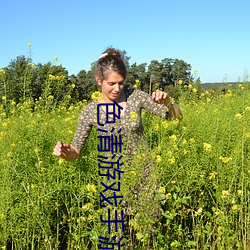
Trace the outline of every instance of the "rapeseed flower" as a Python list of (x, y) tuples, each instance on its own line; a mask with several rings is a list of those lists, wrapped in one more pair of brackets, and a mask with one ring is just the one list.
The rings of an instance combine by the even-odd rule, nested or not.
[(241, 190), (237, 190), (237, 193), (240, 197), (243, 193), (243, 191)]
[(168, 200), (172, 198), (172, 194), (171, 193), (167, 193), (166, 196), (167, 201)]
[(194, 215), (197, 216), (201, 215), (203, 211), (203, 208), (201, 206), (195, 213)]
[(58, 56), (55, 56), (54, 59), (54, 61), (58, 61)]
[(173, 141), (176, 141), (177, 140), (177, 136), (176, 135), (173, 135), (169, 136), (169, 139)]
[(235, 116), (235, 117), (237, 120), (241, 120), (242, 119), (242, 115), (239, 113), (238, 112)]
[(0, 75), (5, 75), (5, 70), (4, 69), (0, 69)]
[(94, 206), (90, 203), (86, 203), (81, 209), (83, 212), (88, 211), (90, 211), (93, 207)]
[(232, 209), (232, 210), (236, 211), (239, 210), (239, 206), (237, 204), (233, 204)]
[(213, 171), (215, 172), (211, 172), (208, 178), (210, 180), (214, 179), (216, 177), (217, 173), (218, 172)]
[(28, 42), (28, 47), (31, 47), (32, 45), (32, 43), (30, 42)]
[(136, 112), (132, 111), (130, 114), (130, 117), (132, 121), (136, 121), (138, 118), (138, 114)]
[(203, 145), (204, 150), (208, 152), (211, 152), (212, 151), (212, 147), (211, 144), (204, 142)]
[(101, 92), (100, 91), (96, 91), (91, 94), (91, 99), (94, 101), (99, 101), (103, 99), (103, 96)]
[(230, 157), (226, 157), (220, 156), (219, 158), (224, 164), (225, 162), (225, 164), (230, 162), (231, 160), (232, 162), (232, 158)]
[(162, 159), (160, 155), (156, 155), (156, 156), (155, 160), (157, 164), (161, 163), (162, 161)]
[(178, 80), (178, 84), (181, 85), (183, 84), (183, 81), (182, 80)]
[(0, 216), (0, 221), (5, 219), (5, 215), (1, 213)]
[(166, 191), (165, 187), (160, 187), (159, 189), (159, 193), (163, 193), (163, 195)]
[(175, 157), (173, 155), (169, 160), (168, 158), (168, 162), (172, 165), (176, 162)]
[(87, 184), (86, 188), (87, 190), (88, 191), (94, 193), (96, 192), (96, 186), (91, 184)]
[(154, 128), (156, 132), (157, 131), (159, 130), (159, 124), (155, 124)]
[(222, 193), (222, 197), (224, 198), (230, 195), (230, 191), (228, 190), (223, 190)]
[(168, 123), (165, 119), (162, 123), (162, 126), (165, 130), (168, 126)]

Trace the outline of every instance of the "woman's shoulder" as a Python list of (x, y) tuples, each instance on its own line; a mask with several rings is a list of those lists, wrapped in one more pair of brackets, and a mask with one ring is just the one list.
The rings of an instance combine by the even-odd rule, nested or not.
[(146, 98), (150, 96), (145, 92), (144, 91), (132, 88), (129, 88), (125, 89), (127, 99), (128, 97), (131, 98), (139, 99), (142, 98)]

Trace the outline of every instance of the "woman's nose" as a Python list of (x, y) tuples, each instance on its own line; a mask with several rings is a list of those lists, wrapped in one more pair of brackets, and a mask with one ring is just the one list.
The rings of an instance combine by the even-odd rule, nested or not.
[(115, 91), (119, 92), (120, 88), (119, 89), (119, 84), (115, 84), (114, 87)]

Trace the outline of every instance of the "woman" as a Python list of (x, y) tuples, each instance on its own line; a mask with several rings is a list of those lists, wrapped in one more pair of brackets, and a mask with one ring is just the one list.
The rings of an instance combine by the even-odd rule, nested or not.
[[(127, 74), (127, 70), (120, 51), (110, 48), (101, 55), (96, 65), (95, 79), (97, 84), (101, 86), (103, 98), (99, 103), (111, 103), (115, 101), (123, 108), (121, 112), (121, 118), (114, 124), (122, 129), (123, 138), (129, 146), (128, 152), (132, 154), (136, 153), (134, 150), (138, 145), (143, 136), (143, 128), (141, 118), (141, 109), (144, 108), (152, 113), (168, 119), (171, 118), (181, 118), (182, 116), (179, 106), (171, 100), (167, 93), (159, 91), (160, 92), (153, 92), (152, 98), (144, 92), (132, 89), (124, 89), (124, 84)], [(98, 127), (97, 120), (97, 109), (96, 102), (92, 102), (84, 109), (81, 115), (76, 133), (72, 143), (70, 144), (64, 143), (59, 141), (54, 148), (53, 154), (69, 161), (77, 159), (84, 144), (90, 132), (93, 125)], [(113, 125), (109, 123), (100, 129), (107, 129), (109, 132)], [(131, 113), (134, 114), (135, 121), (131, 122)], [(105, 110), (101, 110), (105, 114)]]
[[(103, 131), (112, 131), (114, 127), (116, 132), (121, 128), (122, 148), (122, 155), (127, 157), (123, 165), (125, 184), (125, 199), (123, 204), (124, 208), (124, 213), (127, 220), (136, 215), (138, 220), (139, 215), (147, 219), (150, 227), (152, 223), (151, 217), (155, 218), (155, 212), (158, 208), (157, 201), (159, 200), (155, 194), (158, 187), (155, 180), (150, 180), (149, 175), (149, 169), (152, 163), (143, 142), (143, 128), (141, 116), (141, 112), (142, 108), (165, 119), (176, 118), (181, 118), (181, 112), (177, 104), (171, 101), (167, 93), (159, 91), (152, 94), (152, 97), (140, 90), (124, 88), (124, 84), (127, 74), (127, 70), (120, 51), (109, 47), (101, 56), (96, 64), (95, 77), (97, 84), (101, 86), (103, 100), (90, 102), (83, 110), (79, 120), (78, 127), (73, 140), (71, 144), (64, 143), (59, 141), (54, 148), (53, 154), (66, 160), (71, 161), (77, 159), (89, 135), (93, 126)], [(120, 119), (116, 119), (115, 123), (105, 123), (107, 113), (112, 112), (112, 110), (106, 110), (102, 106), (98, 108), (98, 104), (111, 104), (115, 102), (120, 106)], [(134, 155), (139, 156), (139, 148), (142, 151), (144, 156), (137, 163), (133, 162)], [(136, 172), (135, 176), (128, 176), (132, 172)], [(99, 123), (96, 115), (99, 115)], [(144, 222), (140, 223), (145, 226)], [(106, 135), (102, 131), (101, 134)], [(135, 169), (138, 171), (130, 171)]]

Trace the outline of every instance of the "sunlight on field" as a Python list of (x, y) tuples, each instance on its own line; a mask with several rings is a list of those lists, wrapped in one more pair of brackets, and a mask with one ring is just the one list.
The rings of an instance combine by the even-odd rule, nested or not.
[[(151, 148), (151, 155), (137, 155), (133, 161), (134, 165), (125, 167), (126, 177), (123, 193), (129, 202), (134, 202), (129, 190), (136, 183), (136, 177), (140, 176), (144, 160), (149, 157), (155, 160), (155, 167), (152, 171), (152, 181), (160, 181), (159, 191), (165, 198), (161, 203), (161, 224), (154, 227), (144, 214), (138, 214), (130, 221), (130, 236), (134, 237), (135, 249), (248, 249), (250, 241), (250, 209), (249, 205), (250, 189), (250, 89), (248, 84), (239, 84), (234, 88), (230, 86), (225, 93), (215, 94), (211, 91), (204, 91), (199, 94), (195, 91), (183, 92), (178, 102), (183, 112), (184, 120), (165, 121), (144, 111), (143, 116), (146, 137)], [(96, 145), (98, 144), (95, 129), (91, 134), (87, 144), (78, 160), (74, 163), (66, 162), (52, 155), (52, 150), (57, 140), (70, 142), (73, 137), (79, 116), (86, 103), (69, 104), (69, 96), (57, 108), (53, 96), (48, 96), (46, 100), (41, 98), (34, 103), (28, 100), (21, 104), (17, 104), (13, 101), (9, 102), (7, 112), (4, 107), (6, 101), (3, 94), (0, 109), (0, 145), (1, 157), (0, 180), (0, 249), (53, 249), (98, 249), (98, 235), (107, 235), (107, 228), (100, 223), (100, 215), (103, 211), (99, 206), (100, 192), (100, 178), (98, 174)], [(149, 205), (145, 202), (141, 202), (145, 207)], [(129, 245), (131, 239), (127, 239)]]

